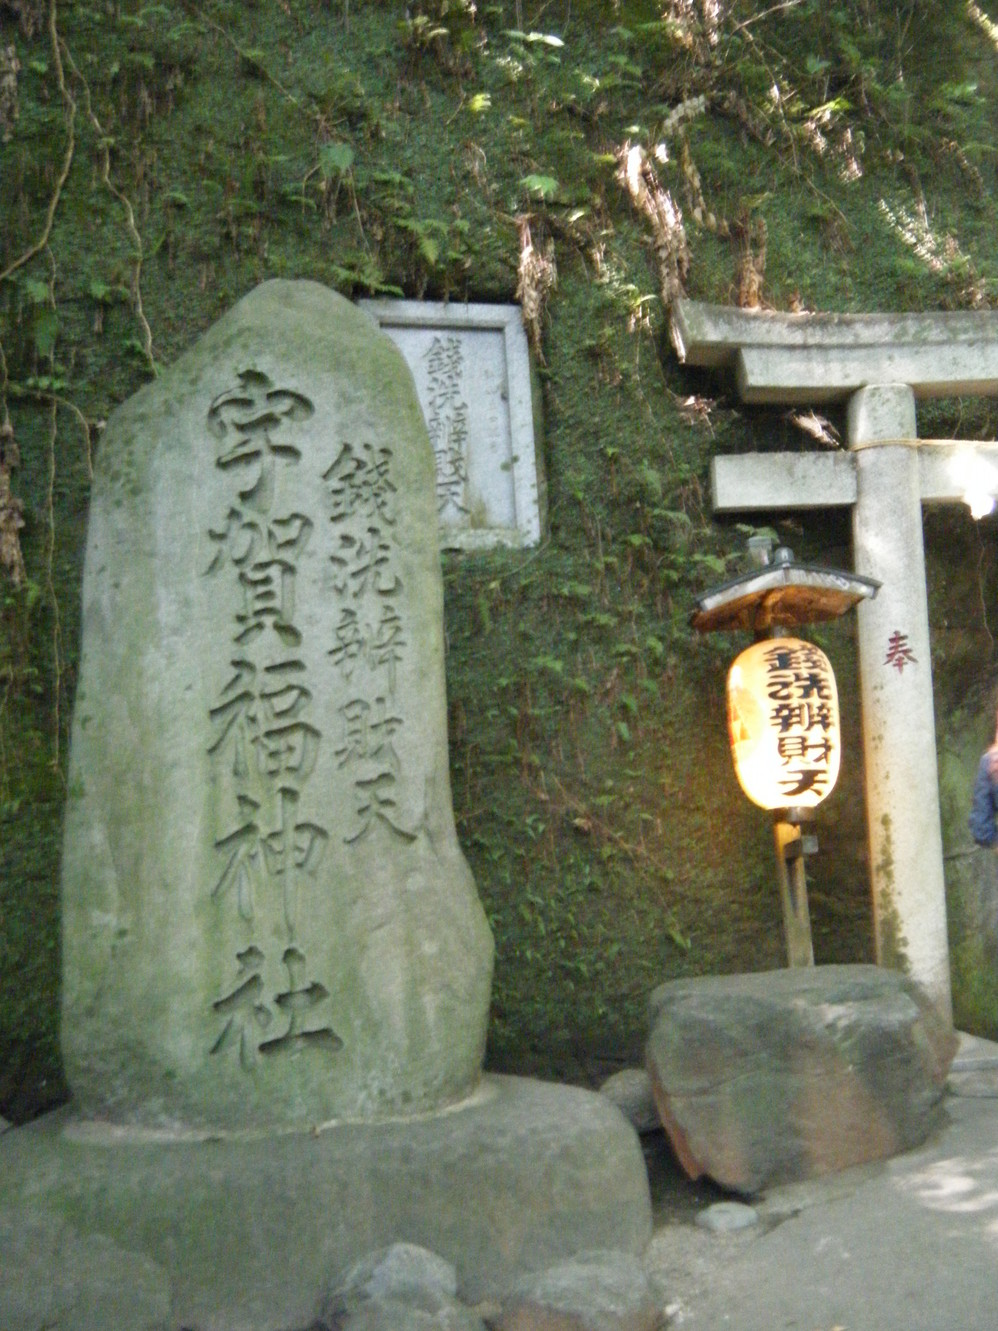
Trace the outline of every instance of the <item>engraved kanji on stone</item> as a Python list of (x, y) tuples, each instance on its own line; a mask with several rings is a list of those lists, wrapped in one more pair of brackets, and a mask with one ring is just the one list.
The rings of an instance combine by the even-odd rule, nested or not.
[(303, 721), (293, 721), (286, 725), (272, 727), (255, 736), (252, 742), (256, 747), (259, 772), (268, 777), (288, 776), (303, 782), (310, 776), (315, 766), (321, 734), (317, 728)]
[(336, 645), (330, 649), (328, 654), (339, 669), (344, 679), (349, 680), (357, 663), (365, 656), (366, 642), (366, 635), (357, 610), (350, 607), (344, 607), (341, 611), (339, 620), (335, 628)]
[(212, 897), (225, 896), (231, 889), (235, 893), (237, 908), (241, 917), (248, 921), (253, 920), (255, 892), (260, 888), (264, 869), (260, 844), (261, 832), (257, 819), (260, 803), (244, 793), (236, 795), (241, 825), (227, 835), (216, 840), (215, 847), (227, 857), (225, 866), (212, 889)]
[(257, 947), (252, 945), (236, 954), (239, 965), (234, 988), (226, 995), (212, 1004), (214, 1011), (225, 1018), (225, 1025), (209, 1052), (214, 1055), (231, 1046), (237, 1046), (241, 1065), (248, 1071), (255, 1063), (257, 1034), (268, 1029), (275, 1016), (261, 999), (264, 987), (261, 971), (265, 960), (264, 955)]
[(343, 742), (335, 752), (340, 768), (352, 763), (365, 762), (373, 763), (380, 769), (398, 772), (399, 761), (391, 740), (403, 724), (402, 717), (388, 713), (386, 698), (378, 696), (373, 703), (361, 698), (352, 699), (339, 709), (344, 721)]
[(455, 336), (434, 336), (425, 357), (427, 368), (427, 426), (437, 462), (437, 493), (438, 511), (442, 513), (450, 503), (461, 512), (468, 512), (464, 500), (467, 481), (467, 453), (469, 422), (468, 406), (461, 398), (461, 384), (464, 362), (460, 339)]
[(389, 693), (394, 694), (396, 683), (396, 666), (401, 661), (406, 642), (402, 630), (402, 620), (393, 604), (388, 603), (381, 605), (381, 615), (369, 643), (369, 658), (372, 670), (383, 669), (387, 676)]
[(304, 781), (314, 769), (321, 732), (300, 717), (312, 698), (311, 691), (295, 677), (306, 671), (304, 663), (294, 659), (272, 663), (261, 670), (249, 659), (237, 656), (230, 661), (234, 673), (222, 690), (217, 704), (208, 711), (216, 732), (208, 754), (219, 756), (231, 748), (232, 758), (230, 771), (238, 780), (246, 780), (252, 768), (251, 753), (256, 752), (256, 770), (267, 777), (287, 773)]
[(397, 802), (395, 798), (396, 776), (392, 771), (381, 771), (370, 777), (359, 779), (354, 783), (355, 811), (359, 826), (353, 834), (344, 837), (345, 843), (352, 844), (368, 834), (373, 828), (376, 822), (380, 822), (408, 842), (416, 840), (416, 834), (399, 825), (396, 819)]
[(276, 721), (286, 722), (300, 718), (301, 714), (312, 698), (312, 693), (300, 680), (300, 676), (306, 673), (306, 667), (303, 661), (296, 659), (288, 659), (271, 663), (264, 667), (264, 681), (259, 691), (267, 724)]
[(283, 645), (300, 645), (303, 636), (292, 622), (294, 611), (295, 565), (283, 559), (258, 560), (251, 567), (240, 572), (239, 581), (244, 593), (242, 609), (236, 613), (235, 619), (240, 629), (233, 640), (241, 645), (254, 641), (270, 630)]
[(310, 1024), (309, 1018), (315, 1019), (315, 1009), (329, 998), (328, 990), (316, 980), (306, 981), (307, 963), (305, 956), (296, 946), (285, 949), (282, 960), (288, 972), (288, 988), (275, 996), (275, 1003), (289, 1022), (285, 1033), (261, 1043), (258, 1049), (261, 1055), (269, 1056), (305, 1047), (320, 1048), (332, 1054), (343, 1047), (343, 1041), (328, 1024)]
[(294, 821), (300, 793), (290, 787), (281, 787), (278, 793), (279, 803), (279, 826), (261, 839), (268, 876), (282, 889), (285, 921), (289, 937), (294, 937), (297, 921), (297, 871), (313, 876), (319, 864), (329, 834), (318, 824), (305, 821)]
[(273, 498), (275, 462), (297, 463), (301, 457), (301, 448), (284, 437), (287, 425), (306, 420), (314, 414), (314, 407), (307, 397), (288, 389), (275, 388), (267, 375), (255, 370), (245, 370), (238, 375), (239, 385), (215, 397), (207, 414), (208, 429), (220, 445), (215, 465), (224, 470), (235, 469), (245, 478), (239, 492), (240, 497), (261, 512), (269, 511)]
[[(220, 529), (208, 529), (209, 541), (216, 547), (211, 561), (205, 572), (210, 575), (219, 572), (228, 562), (241, 574), (252, 575), (255, 570), (277, 559), (293, 568), (293, 561), (306, 547), (314, 524), (305, 515), (294, 513), (271, 521), (266, 525), (233, 506), (227, 514), (225, 526)], [(258, 558), (263, 552), (264, 544), (270, 561)]]
[(426, 353), (429, 397), (433, 408), (438, 410), (446, 406), (456, 404), (460, 398), (461, 378), (464, 362), (460, 338), (454, 335), (435, 335)]
[(251, 563), (258, 553), (264, 538), (262, 522), (249, 517), (239, 508), (233, 507), (227, 512), (225, 526), (220, 529), (208, 529), (209, 540), (215, 548), (211, 562), (206, 570), (207, 575), (216, 573), (229, 562), (239, 570)]
[(338, 456), (323, 475), (331, 502), (330, 520), (336, 524), (353, 516), (379, 520), (389, 526), (394, 525), (396, 488), (389, 476), (392, 454), (390, 448), (369, 443), (356, 446), (350, 443), (344, 443)]
[(361, 619), (358, 611), (350, 607), (343, 607), (335, 630), (336, 644), (328, 653), (344, 678), (349, 681), (358, 662), (363, 662), (371, 671), (384, 670), (389, 693), (394, 694), (396, 683), (396, 666), (402, 658), (406, 642), (403, 634), (401, 616), (390, 602), (380, 605), (380, 617), (376, 625)]
[(456, 411), (440, 432), (438, 447), (434, 448), (437, 461), (437, 489), (438, 512), (443, 512), (449, 504), (462, 513), (469, 512), (468, 505), (464, 502), (468, 478), (467, 450), (468, 440), (468, 410), (463, 407)]
[(235, 673), (222, 690), (219, 702), (208, 711), (217, 735), (207, 751), (212, 755), (220, 754), (227, 744), (231, 746), (233, 755), (231, 771), (238, 778), (244, 778), (248, 775), (250, 746), (257, 741), (258, 731), (256, 684), (257, 667), (250, 661), (240, 656), (230, 661)]
[(369, 592), (390, 597), (401, 590), (401, 580), (392, 567), (392, 550), (389, 542), (377, 527), (368, 527), (360, 536), (341, 531), (336, 551), (329, 558), (334, 567), (333, 588), (340, 595), (350, 594), (357, 600)]

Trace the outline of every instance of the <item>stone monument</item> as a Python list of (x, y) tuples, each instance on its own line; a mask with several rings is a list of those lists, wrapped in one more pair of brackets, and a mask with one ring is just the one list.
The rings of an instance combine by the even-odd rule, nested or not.
[(471, 876), (457, 844), (450, 802), (443, 664), (442, 598), (430, 453), (406, 444), (420, 435), (419, 409), (392, 347), (359, 311), (318, 288), (269, 285), (231, 312), (171, 374), (169, 382), (127, 402), (108, 431), (92, 499), (83, 599), (84, 647), (72, 741), (63, 871), (64, 967), (63, 1044), (68, 1080), (81, 1112), (124, 1122), (242, 1126), (432, 1109), (467, 1094), (479, 1078), (489, 998), (492, 940)]
[(120, 408), (109, 422), (95, 474), (85, 571), (82, 662), (75, 709), (63, 869), (64, 955), (63, 1046), (72, 1107), (0, 1137), (0, 1326), (9, 1331), (159, 1328), (258, 1331), (311, 1324), (335, 1276), (366, 1252), (393, 1242), (421, 1243), (454, 1263), (469, 1297), (500, 1291), (521, 1275), (595, 1246), (639, 1250), (651, 1233), (647, 1181), (637, 1139), (618, 1111), (594, 1094), (515, 1078), (481, 1077), (492, 965), (492, 936), (455, 834), (449, 786), (434, 460), (409, 371), (396, 347), (367, 314), (316, 283), (271, 281), (251, 292), (169, 370)]

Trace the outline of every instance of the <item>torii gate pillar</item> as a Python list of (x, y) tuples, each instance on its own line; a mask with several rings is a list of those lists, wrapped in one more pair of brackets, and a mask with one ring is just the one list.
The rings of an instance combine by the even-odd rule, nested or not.
[(704, 367), (733, 370), (741, 398), (747, 403), (846, 404), (849, 451), (761, 453), (712, 459), (714, 511), (736, 512), (852, 506), (855, 572), (882, 582), (879, 594), (857, 607), (871, 878), (877, 957), (880, 964), (906, 970), (928, 990), (945, 1020), (952, 1016), (921, 504), (962, 500), (968, 466), (991, 476), (987, 489), (998, 493), (998, 444), (917, 440), (915, 403), (918, 398), (948, 395), (998, 395), (998, 313), (991, 311), (912, 315), (785, 315), (745, 311), (678, 300), (671, 311), (672, 337), (681, 360)]
[(876, 954), (879, 964), (909, 970), (930, 992), (947, 1017), (951, 1016), (950, 984), (929, 631), (922, 525), (918, 449), (895, 441), (916, 439), (915, 399), (909, 385), (878, 385), (857, 390), (847, 402), (847, 439), (855, 455), (856, 499), (852, 513), (855, 572), (881, 580), (879, 594), (857, 605), (859, 670), (866, 781), (866, 802)]

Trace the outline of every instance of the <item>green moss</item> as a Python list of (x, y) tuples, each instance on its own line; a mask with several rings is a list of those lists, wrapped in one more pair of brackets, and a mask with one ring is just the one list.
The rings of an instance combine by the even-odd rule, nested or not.
[[(100, 421), (150, 377), (146, 326), (157, 362), (168, 364), (240, 296), (266, 276), (312, 277), (350, 295), (390, 290), (412, 296), (512, 300), (517, 289), (518, 217), (529, 216), (535, 243), (553, 238), (560, 281), (543, 320), (543, 414), (551, 534), (540, 550), (446, 560), (452, 770), (458, 827), (498, 935), (491, 1056), (499, 1064), (588, 1078), (631, 1055), (642, 1039), (645, 993), (668, 976), (780, 964), (780, 923), (768, 824), (742, 801), (729, 767), (722, 721), (724, 674), (735, 641), (699, 641), (686, 627), (692, 596), (735, 569), (745, 530), (710, 516), (707, 469), (713, 452), (811, 445), (779, 412), (742, 410), (717, 379), (681, 370), (668, 346), (647, 230), (614, 177), (620, 145), (668, 143), (659, 176), (686, 218), (692, 296), (731, 302), (744, 229), (763, 219), (767, 236), (764, 297), (775, 305), (840, 310), (954, 307), (990, 302), (998, 284), (996, 160), (990, 117), (998, 82), (990, 42), (961, 6), (804, 3), (765, 15), (722, 5), (717, 40), (664, 23), (651, 0), (480, 4), (472, 36), (443, 59), (404, 40), (398, 7), (375, 3), (189, 7), (173, 0), (152, 7), (59, 6), (67, 87), (75, 99), (74, 154), (46, 247), (0, 282), (0, 387), (21, 453), (12, 483), (25, 508), (22, 544), (33, 594), (0, 611), (1, 1107), (24, 1117), (60, 1084), (56, 1050), (58, 825), (78, 634), (78, 598), (91, 456), (100, 446)], [(926, 515), (937, 722), (941, 745), (973, 731), (994, 674), (994, 527)], [(809, 865), (812, 926), (819, 961), (871, 957), (852, 626), (843, 622), (819, 635), (838, 672), (847, 746), (841, 782), (817, 819), (822, 851)], [(68, 113), (45, 32), (17, 44), (20, 117), (0, 151), (0, 272), (40, 239), (67, 143)], [(760, 514), (801, 557), (849, 566), (848, 516), (816, 512), (791, 521)], [(998, 415), (990, 402), (920, 403), (920, 434), (995, 437)], [(994, 1013), (980, 960), (960, 935), (954, 949), (957, 1012)], [(678, 137), (662, 127), (678, 102), (703, 95), (684, 132), (716, 229), (696, 219)], [(960, 794), (947, 821), (947, 855), (962, 847)], [(523, 183), (539, 176), (558, 182), (543, 198)], [(100, 179), (106, 139), (112, 189)], [(565, 44), (515, 36), (532, 28)]]

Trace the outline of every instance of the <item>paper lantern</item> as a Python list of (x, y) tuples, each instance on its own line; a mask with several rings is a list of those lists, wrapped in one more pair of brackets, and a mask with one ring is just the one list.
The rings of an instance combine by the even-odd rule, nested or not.
[(813, 644), (794, 638), (772, 638), (759, 641), (740, 654), (729, 670), (727, 692), (729, 737), (738, 780), (747, 796), (757, 805), (772, 810), (794, 807), (813, 808), (833, 790), (840, 763), (840, 735), (837, 693), (832, 667), (823, 652)]

